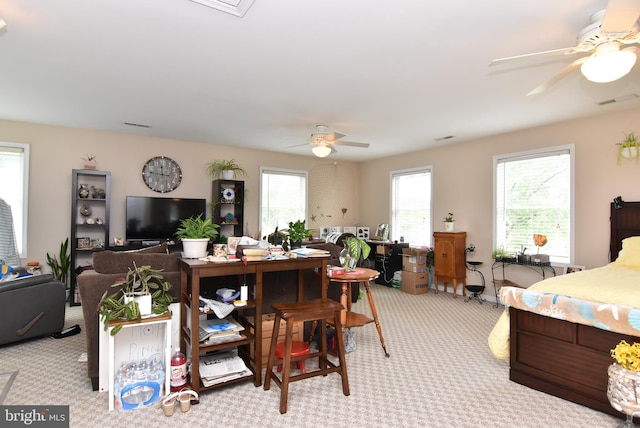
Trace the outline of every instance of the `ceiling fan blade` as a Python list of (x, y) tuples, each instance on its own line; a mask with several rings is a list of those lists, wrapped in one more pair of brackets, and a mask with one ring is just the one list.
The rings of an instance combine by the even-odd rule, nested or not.
[(370, 146), (368, 143), (353, 142), (343, 141), (336, 141), (332, 144), (346, 146), (358, 147), (367, 148)]
[(494, 65), (528, 58), (533, 57), (546, 56), (562, 54), (569, 54), (574, 53), (575, 47), (569, 47), (571, 48), (566, 48), (550, 50), (527, 54), (518, 55), (514, 56), (495, 59), (491, 61), (490, 65)]
[(582, 65), (590, 56), (585, 56), (574, 61), (559, 72), (551, 78), (527, 94), (527, 96), (539, 94), (547, 89), (551, 86), (567, 76)]
[(607, 34), (625, 34), (632, 30), (640, 15), (640, 0), (609, 0), (605, 15), (600, 29)]
[(326, 140), (329, 141), (335, 141), (347, 135), (343, 134), (337, 132), (333, 132), (329, 134), (322, 137)]
[(298, 147), (305, 146), (312, 144), (311, 142), (305, 142), (307, 143), (300, 144), (284, 147), (286, 149)]

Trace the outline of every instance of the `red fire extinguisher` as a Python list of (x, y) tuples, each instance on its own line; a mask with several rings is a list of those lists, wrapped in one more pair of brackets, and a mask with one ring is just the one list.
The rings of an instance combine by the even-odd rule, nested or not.
[(170, 384), (170, 388), (171, 392), (177, 392), (181, 390), (186, 387), (187, 381), (187, 370), (186, 357), (178, 349), (173, 355), (171, 359)]

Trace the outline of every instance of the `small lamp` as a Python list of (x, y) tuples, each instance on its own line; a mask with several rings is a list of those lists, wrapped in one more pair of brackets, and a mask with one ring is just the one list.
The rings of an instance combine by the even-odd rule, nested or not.
[(599, 83), (611, 82), (621, 78), (630, 72), (637, 59), (636, 54), (629, 50), (620, 50), (619, 42), (610, 42), (601, 44), (597, 47), (595, 53), (584, 62), (581, 67), (581, 72), (588, 80)]
[(622, 196), (618, 196), (613, 199), (614, 208), (617, 209), (621, 209), (623, 206), (623, 201), (621, 197)]
[(312, 148), (312, 153), (318, 157), (323, 158), (327, 156), (332, 152), (331, 148), (325, 145), (316, 145), (316, 146)]

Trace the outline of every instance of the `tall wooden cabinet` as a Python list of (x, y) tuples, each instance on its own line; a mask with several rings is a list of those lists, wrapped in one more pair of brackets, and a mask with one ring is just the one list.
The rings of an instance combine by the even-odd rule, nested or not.
[[(109, 243), (110, 197), (110, 171), (104, 171), (81, 169), (73, 169), (72, 173), (71, 200), (71, 228), (69, 245), (70, 249), (70, 305), (75, 306), (80, 304), (79, 296), (77, 288), (77, 276), (82, 272), (82, 268), (91, 265), (93, 252), (102, 251)], [(100, 188), (103, 192), (99, 192)]]
[(466, 269), (465, 264), (466, 232), (434, 232), (434, 263), (435, 271), (434, 276), (435, 290), (438, 294), (438, 282), (442, 280), (445, 293), (447, 290), (447, 283), (452, 283), (453, 287), (453, 297), (457, 298), (457, 285), (459, 281), (462, 282), (462, 290), (463, 296), (466, 296)]
[(220, 225), (219, 234), (220, 237), (243, 236), (244, 210), (244, 181), (218, 179), (213, 181), (212, 186), (212, 200), (213, 207), (212, 222)]

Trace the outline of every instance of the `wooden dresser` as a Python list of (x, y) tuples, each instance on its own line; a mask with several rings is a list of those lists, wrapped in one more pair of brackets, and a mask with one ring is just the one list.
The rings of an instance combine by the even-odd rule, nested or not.
[(462, 282), (462, 295), (466, 297), (466, 269), (465, 264), (466, 232), (434, 232), (434, 258), (435, 272), (434, 276), (435, 292), (438, 293), (438, 285), (439, 281), (443, 282), (445, 293), (447, 290), (447, 283), (452, 283), (453, 287), (453, 296), (457, 299), (457, 286), (459, 281)]

